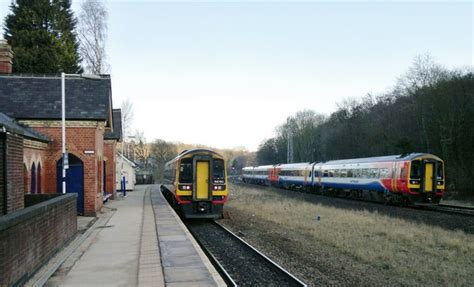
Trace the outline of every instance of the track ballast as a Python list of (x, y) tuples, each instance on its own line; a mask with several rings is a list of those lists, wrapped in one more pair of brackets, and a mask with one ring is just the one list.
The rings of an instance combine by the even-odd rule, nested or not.
[(211, 258), (217, 261), (218, 268), (223, 268), (225, 273), (223, 277), (229, 276), (231, 283), (227, 280), (229, 285), (246, 286), (305, 286), (307, 285), (288, 272), (227, 229), (214, 221), (195, 221), (187, 220), (185, 224), (199, 243), (211, 256)]

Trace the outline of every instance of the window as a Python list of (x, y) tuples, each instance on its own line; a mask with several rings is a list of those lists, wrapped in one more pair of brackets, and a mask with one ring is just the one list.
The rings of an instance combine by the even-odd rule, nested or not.
[(402, 167), (400, 173), (400, 178), (405, 179), (406, 177), (406, 168)]
[(353, 171), (354, 170), (351, 169), (347, 170), (347, 176), (348, 178), (352, 178), (353, 176)]
[(347, 177), (347, 170), (344, 169), (340, 171), (340, 177), (344, 178)]
[(329, 175), (329, 174), (328, 170), (324, 170), (323, 175), (323, 177), (328, 177)]
[(388, 178), (390, 177), (390, 173), (388, 168), (383, 168), (381, 169), (380, 170), (380, 178)]
[(180, 161), (179, 178), (179, 182), (182, 183), (192, 183), (193, 181), (193, 162), (192, 158), (185, 158)]
[(442, 180), (443, 178), (443, 163), (441, 162), (437, 162), (436, 172), (437, 178), (437, 179)]
[(410, 178), (414, 178), (419, 179), (421, 178), (421, 169), (422, 165), (420, 160), (413, 160), (411, 163)]
[(361, 173), (360, 177), (363, 178), (369, 178), (369, 169), (363, 168), (365, 169), (361, 169)]
[(225, 179), (225, 174), (224, 161), (220, 159), (217, 159), (213, 160), (213, 180), (216, 181), (220, 181), (223, 183)]
[(379, 178), (379, 170), (375, 168), (374, 168), (370, 170), (370, 178)]
[(361, 170), (359, 169), (354, 169), (353, 172), (353, 177), (357, 178), (360, 177), (361, 177)]

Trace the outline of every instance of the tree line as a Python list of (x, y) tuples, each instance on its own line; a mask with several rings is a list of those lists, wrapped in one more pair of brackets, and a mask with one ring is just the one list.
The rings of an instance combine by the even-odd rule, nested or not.
[(349, 99), (338, 105), (338, 109), (327, 117), (310, 110), (301, 111), (287, 118), (286, 122), (277, 127), (275, 137), (263, 141), (256, 154), (257, 165), (287, 163), (288, 135), (293, 137), (293, 162), (315, 162), (339, 159), (399, 154), (415, 152), (432, 153), (442, 158), (445, 162), (448, 192), (452, 194), (472, 195), (472, 180), (474, 176), (474, 77), (471, 68), (456, 70), (448, 70), (437, 64), (427, 55), (415, 57), (414, 63), (396, 83), (394, 88), (389, 92), (376, 96), (369, 94), (359, 100)]
[(153, 174), (156, 183), (162, 182), (164, 167), (166, 163), (174, 158), (180, 153), (186, 150), (197, 148), (206, 148), (211, 149), (221, 154), (227, 162), (228, 175), (238, 174), (243, 167), (251, 165), (255, 165), (255, 154), (246, 150), (245, 148), (227, 149), (217, 149), (208, 147), (208, 146), (196, 144), (188, 144), (177, 142), (171, 142), (160, 139), (156, 139), (151, 142), (147, 142), (143, 132), (137, 130), (133, 140), (125, 143), (131, 147), (125, 149), (125, 156), (135, 161), (139, 167), (139, 173), (144, 172), (148, 174)]

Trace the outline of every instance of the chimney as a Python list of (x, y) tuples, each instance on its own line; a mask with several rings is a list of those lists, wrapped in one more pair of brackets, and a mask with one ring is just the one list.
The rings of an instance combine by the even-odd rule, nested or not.
[(6, 40), (1, 40), (0, 38), (0, 74), (8, 74), (12, 73), (12, 65), (13, 53), (10, 46), (8, 44)]

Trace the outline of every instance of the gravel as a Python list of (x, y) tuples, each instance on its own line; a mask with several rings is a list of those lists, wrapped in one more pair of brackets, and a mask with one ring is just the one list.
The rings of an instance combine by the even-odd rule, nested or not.
[(191, 221), (187, 220), (186, 224), (193, 234), (198, 240), (219, 262), (227, 272), (239, 286), (302, 286), (295, 281), (244, 244), (217, 225), (208, 221)]

